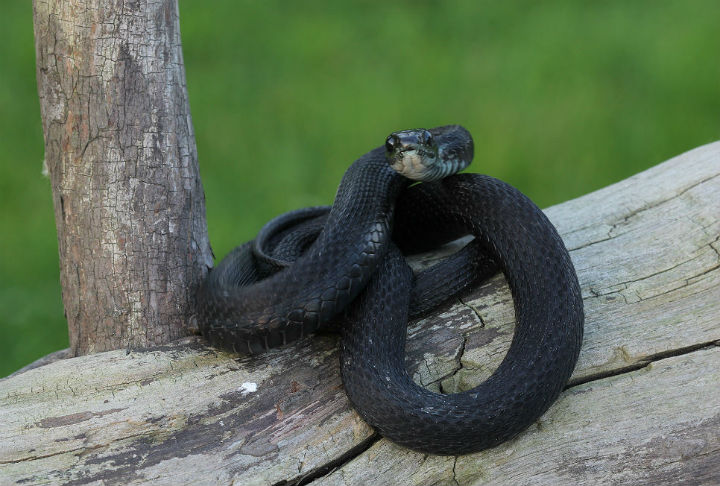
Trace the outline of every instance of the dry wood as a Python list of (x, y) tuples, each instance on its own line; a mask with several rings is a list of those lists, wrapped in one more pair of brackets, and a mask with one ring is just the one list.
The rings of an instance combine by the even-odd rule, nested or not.
[[(195, 339), (145, 352), (114, 351), (54, 362), (0, 381), (0, 483), (41, 484), (291, 484), (308, 481), (318, 485), (403, 484), (662, 484), (685, 481), (694, 484), (716, 484), (720, 473), (720, 165), (720, 143), (703, 146), (617, 184), (546, 210), (570, 248), (583, 290), (587, 321), (583, 351), (571, 385), (559, 401), (531, 429), (498, 448), (458, 458), (419, 455), (377, 437), (350, 408), (339, 378), (336, 337), (319, 335), (252, 360), (209, 350)], [(512, 302), (502, 277), (496, 277), (455, 304), (409, 326), (409, 365), (419, 383), (443, 391), (467, 388), (492, 372), (508, 346), (513, 327)]]
[(34, 0), (34, 14), (37, 60), (37, 77), (45, 141), (45, 159), (52, 187), (59, 248), (62, 289), (72, 354), (76, 355), (112, 349), (163, 344), (188, 334), (191, 320), (193, 290), (212, 264), (205, 219), (204, 195), (200, 181), (195, 143), (186, 90), (176, 1)]

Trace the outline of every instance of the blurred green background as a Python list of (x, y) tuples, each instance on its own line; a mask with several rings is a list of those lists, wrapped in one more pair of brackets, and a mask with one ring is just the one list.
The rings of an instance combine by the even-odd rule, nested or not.
[[(266, 220), (288, 209), (330, 202), (343, 171), (358, 156), (381, 143), (390, 130), (461, 122), (475, 135), (476, 155), (472, 170), (490, 174), (516, 185), (543, 208), (610, 184), (692, 148), (720, 138), (720, 5), (717, 0), (667, 1), (569, 1), (523, 2), (460, 1), (352, 2), (322, 1), (295, 2), (232, 0), (208, 2), (180, 0), (180, 14), (188, 87), (207, 202), (209, 233), (217, 257), (251, 237)], [(49, 352), (68, 346), (59, 285), (57, 247), (49, 181), (41, 175), (43, 144), (35, 77), (31, 2), (17, 0), (4, 3), (0, 23), (0, 322), (0, 377)]]

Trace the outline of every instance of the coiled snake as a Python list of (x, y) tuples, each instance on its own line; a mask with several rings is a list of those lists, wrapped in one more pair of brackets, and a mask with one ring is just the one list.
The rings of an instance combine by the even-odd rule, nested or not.
[[(450, 175), (468, 166), (473, 154), (473, 140), (463, 127), (453, 126), (395, 132), (388, 137), (385, 146), (374, 149), (355, 161), (344, 175), (332, 207), (307, 208), (278, 217), (266, 225), (255, 240), (237, 247), (210, 273), (200, 288), (198, 302), (201, 330), (211, 344), (242, 353), (257, 353), (289, 343), (332, 322), (341, 330), (341, 374), (347, 394), (361, 416), (387, 438), (413, 449), (433, 454), (463, 454), (492, 447), (520, 433), (544, 413), (557, 398), (571, 375), (579, 354), (583, 332), (583, 306), (576, 274), (562, 240), (540, 209), (519, 191), (495, 178), (474, 174)], [(426, 312), (474, 282), (493, 274), (499, 267), (505, 274), (515, 302), (516, 326), (509, 352), (491, 377), (471, 390), (449, 395), (434, 393), (415, 384), (404, 367), (407, 318)], [(429, 250), (468, 233), (475, 237), (463, 250), (428, 270), (414, 276), (401, 254)]]

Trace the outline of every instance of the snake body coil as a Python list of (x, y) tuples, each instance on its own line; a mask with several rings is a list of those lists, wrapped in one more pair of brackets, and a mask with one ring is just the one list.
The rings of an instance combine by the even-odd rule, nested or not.
[[(294, 340), (325, 325), (342, 311), (341, 370), (345, 390), (360, 414), (385, 437), (410, 448), (434, 454), (463, 454), (494, 446), (521, 432), (546, 411), (562, 391), (577, 361), (582, 339), (584, 315), (577, 277), (564, 244), (547, 218), (525, 195), (499, 180), (475, 174), (449, 175), (467, 166), (472, 156), (472, 138), (461, 126), (394, 132), (383, 146), (357, 160), (345, 173), (332, 208), (309, 208), (278, 217), (262, 229), (256, 240), (237, 247), (208, 276), (199, 293), (198, 307), (202, 332), (212, 344), (244, 353), (256, 353)], [(492, 274), (498, 267), (505, 273), (515, 302), (516, 326), (510, 349), (497, 370), (486, 381), (470, 391), (448, 395), (434, 393), (415, 384), (403, 365), (407, 318), (424, 312), (476, 281)], [(476, 238), (465, 248), (437, 266), (413, 276), (400, 251), (411, 252), (426, 250), (468, 233)], [(411, 179), (428, 181), (410, 187)]]

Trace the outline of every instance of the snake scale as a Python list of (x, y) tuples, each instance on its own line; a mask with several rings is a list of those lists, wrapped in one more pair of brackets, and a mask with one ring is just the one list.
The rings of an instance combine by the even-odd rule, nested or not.
[[(402, 445), (426, 453), (449, 455), (469, 453), (498, 445), (518, 434), (541, 416), (559, 396), (573, 370), (580, 351), (584, 319), (583, 305), (576, 273), (563, 242), (541, 210), (517, 189), (492, 177), (474, 174), (453, 174), (469, 165), (473, 155), (473, 142), (469, 132), (457, 124), (430, 129), (407, 130), (392, 133), (384, 144), (356, 160), (344, 174), (332, 206), (301, 209), (275, 218), (262, 229), (257, 238), (236, 248), (210, 273), (199, 289), (198, 304), (200, 328), (210, 344), (244, 354), (254, 354), (292, 342), (320, 328), (333, 327), (341, 332), (340, 367), (345, 390), (359, 414), (382, 435)], [(414, 383), (404, 366), (407, 319), (426, 312), (476, 282), (499, 270), (505, 274), (515, 302), (516, 325), (510, 348), (498, 368), (487, 380), (471, 390), (447, 395), (432, 392)], [(470, 233), (475, 238), (462, 250), (429, 269), (413, 275), (402, 254), (426, 251)]]

